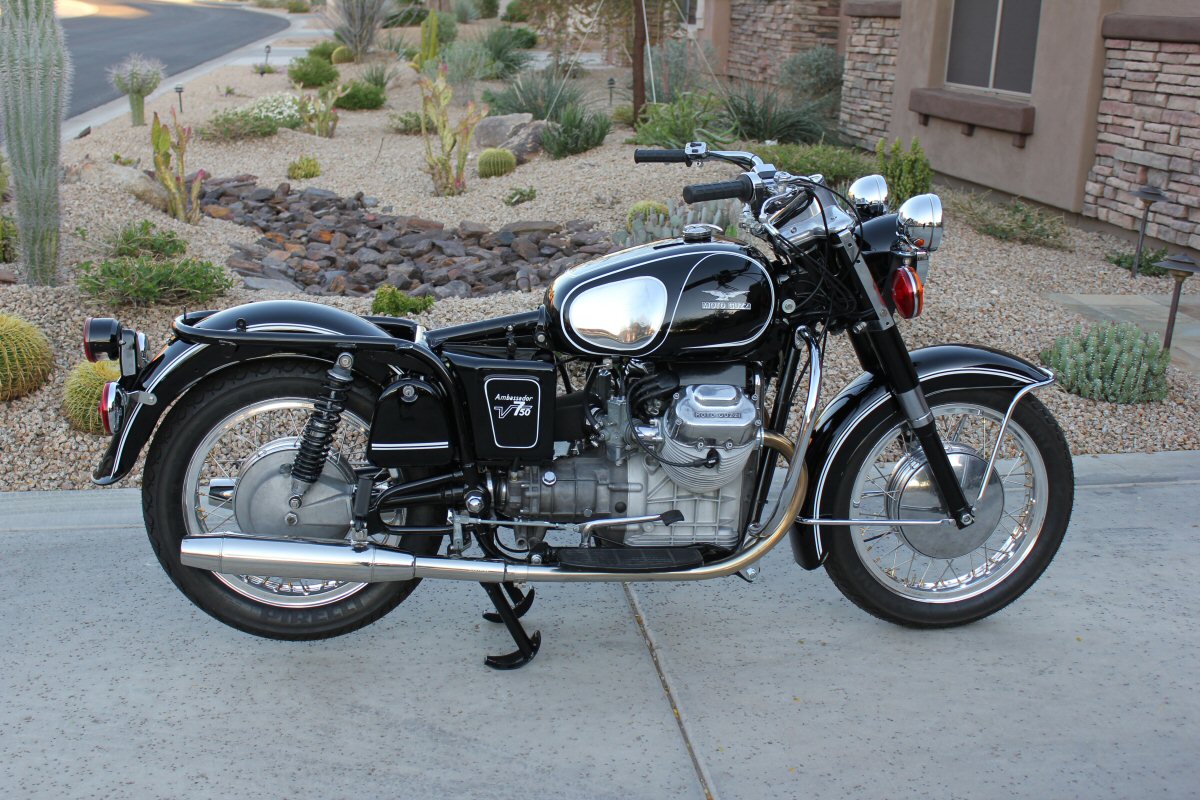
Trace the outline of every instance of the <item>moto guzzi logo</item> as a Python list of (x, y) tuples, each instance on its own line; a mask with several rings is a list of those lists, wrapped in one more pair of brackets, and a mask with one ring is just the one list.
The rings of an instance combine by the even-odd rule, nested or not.
[(716, 297), (716, 301), (705, 301), (701, 303), (701, 308), (705, 310), (750, 310), (751, 306), (744, 296), (748, 294), (749, 289), (742, 290), (702, 290), (707, 294)]
[(533, 407), (532, 405), (533, 395), (498, 394), (493, 399), (493, 408), (498, 419), (504, 419), (509, 416), (518, 417), (524, 417), (531, 416)]

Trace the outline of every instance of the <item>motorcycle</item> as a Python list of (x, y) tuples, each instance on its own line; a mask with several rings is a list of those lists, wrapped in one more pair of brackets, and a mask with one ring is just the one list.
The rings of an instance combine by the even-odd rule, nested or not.
[[(686, 202), (735, 198), (743, 203), (742, 228), (767, 246), (767, 253), (710, 225), (687, 225), (678, 237), (624, 249), (570, 269), (555, 278), (538, 310), (430, 331), (409, 320), (354, 314), (306, 301), (268, 301), (178, 316), (166, 349), (151, 358), (144, 335), (111, 319), (89, 319), (84, 330), (85, 355), (119, 360), (122, 378), (104, 386), (100, 412), (113, 439), (94, 473), (95, 483), (109, 485), (128, 475), (149, 440), (141, 491), (148, 535), (162, 566), (188, 599), (221, 622), (262, 637), (305, 641), (343, 634), (372, 623), (404, 601), (423, 577), (480, 582), (517, 650), (484, 661), (505, 670), (529, 663), (542, 643), (519, 622), (534, 600), (533, 584), (545, 581), (687, 581), (733, 576), (754, 580), (760, 559), (787, 536), (801, 568), (824, 567), (839, 590), (862, 609), (894, 624), (931, 628), (965, 624), (993, 614), (1022, 595), (1044, 571), (1062, 542), (1073, 503), (1073, 466), (1061, 428), (1033, 392), (1054, 382), (1053, 374), (1010, 354), (981, 346), (941, 345), (908, 352), (896, 321), (921, 314), (929, 259), (942, 240), (942, 205), (934, 193), (912, 197), (891, 213), (882, 176), (861, 177), (842, 196), (818, 176), (790, 175), (748, 152), (711, 150), (697, 141), (677, 150), (637, 150), (635, 162), (698, 164), (719, 159), (745, 170), (734, 180), (685, 187)], [(818, 413), (826, 337), (846, 334), (864, 371)], [(793, 437), (786, 434), (800, 382), (806, 383)]]

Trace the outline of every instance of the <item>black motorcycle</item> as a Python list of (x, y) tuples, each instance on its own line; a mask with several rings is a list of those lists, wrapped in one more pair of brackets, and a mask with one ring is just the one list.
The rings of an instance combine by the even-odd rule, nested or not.
[[(746, 170), (734, 181), (685, 187), (687, 202), (734, 198), (744, 201), (742, 228), (769, 245), (770, 255), (707, 225), (688, 225), (679, 237), (625, 249), (562, 273), (536, 311), (431, 331), (402, 318), (362, 317), (311, 302), (273, 301), (179, 316), (168, 347), (151, 359), (144, 336), (110, 319), (89, 319), (84, 344), (87, 357), (119, 359), (123, 378), (105, 387), (100, 409), (113, 438), (93, 477), (110, 485), (129, 473), (157, 426), (145, 463), (142, 495), (148, 534), (161, 563), (182, 592), (215, 618), (251, 634), (280, 639), (316, 639), (346, 633), (375, 621), (408, 597), (422, 577), (480, 582), (517, 644), (517, 651), (485, 660), (492, 667), (513, 669), (533, 659), (541, 643), (519, 623), (540, 581), (675, 581), (758, 575), (757, 561), (787, 535), (802, 568), (825, 566), (837, 587), (862, 609), (891, 622), (918, 627), (954, 626), (991, 615), (1024, 593), (1047, 567), (1063, 539), (1073, 503), (1073, 473), (1068, 446), (1054, 418), (1030, 392), (1053, 383), (1052, 374), (1010, 354), (979, 346), (944, 345), (908, 352), (895, 321), (922, 313), (924, 276), (942, 235), (941, 203), (933, 193), (911, 198), (891, 214), (881, 176), (860, 178), (843, 197), (817, 176), (788, 175), (747, 152), (712, 151), (696, 142), (681, 150), (638, 150), (634, 161), (693, 164), (716, 158)], [(818, 413), (824, 344), (829, 333), (846, 333), (865, 371)], [(801, 380), (807, 384), (790, 437), (789, 416)]]

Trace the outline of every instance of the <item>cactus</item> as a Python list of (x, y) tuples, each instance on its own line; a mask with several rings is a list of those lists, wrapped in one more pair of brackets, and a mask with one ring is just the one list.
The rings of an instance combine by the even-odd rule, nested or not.
[(343, 45), (336, 48), (331, 54), (330, 59), (330, 63), (334, 65), (353, 63), (355, 59), (354, 55), (348, 47)]
[(621, 247), (627, 247), (677, 236), (682, 228), (688, 224), (703, 223), (717, 225), (728, 234), (732, 231), (736, 234), (736, 226), (741, 214), (741, 204), (737, 201), (713, 201), (687, 206), (681, 205), (673, 199), (666, 204), (664, 214), (662, 208), (651, 208), (650, 213), (633, 214), (641, 203), (662, 206), (651, 200), (633, 205), (627, 218), (629, 229), (612, 233), (613, 243)]
[(651, 200), (637, 201), (629, 210), (626, 219), (626, 231), (632, 231), (634, 220), (639, 218), (644, 221), (656, 218), (668, 218), (671, 212), (666, 204)]
[(1170, 360), (1170, 351), (1164, 351), (1156, 340), (1130, 323), (1109, 323), (1093, 326), (1085, 335), (1077, 324), (1071, 336), (1057, 338), (1053, 346), (1040, 354), (1041, 361), (1056, 372), (1059, 384), (1068, 391), (1089, 399), (1121, 403), (1156, 402), (1163, 400), (1167, 394), (1166, 368)]
[(164, 76), (164, 64), (154, 59), (148, 59), (138, 54), (131, 54), (125, 60), (108, 68), (108, 78), (111, 85), (119, 91), (128, 96), (130, 107), (132, 126), (145, 126), (144, 113), (144, 102), (146, 97), (156, 89)]
[[(469, 102), (457, 125), (452, 127), (449, 118), (449, 111), (453, 93), (446, 81), (447, 67), (441, 64), (435, 80), (423, 75), (417, 79), (422, 96), (422, 134), (425, 146), (426, 168), (433, 181), (435, 196), (459, 195), (466, 190), (464, 173), (471, 140), (475, 127), (487, 114), (487, 106), (477, 107), (473, 101)], [(438, 150), (433, 149), (435, 139), (438, 144)]]
[(187, 184), (185, 158), (187, 147), (193, 135), (192, 129), (179, 124), (172, 108), (172, 128), (161, 123), (156, 112), (153, 117), (151, 129), (151, 140), (156, 178), (168, 193), (167, 210), (173, 218), (197, 225), (200, 215), (199, 196), (205, 174), (203, 170), (199, 170), (189, 186)]
[(60, 215), (59, 210), (59, 185), (61, 126), (69, 92), (71, 68), (53, 0), (0, 0), (0, 118), (10, 159), (17, 204), (23, 271), (28, 282), (51, 285), (57, 280)]
[(13, 262), (17, 261), (18, 251), (17, 247), (18, 235), (17, 227), (10, 217), (0, 215), (0, 263)]
[(24, 395), (42, 386), (53, 367), (54, 362), (52, 349), (48, 340), (37, 328), (20, 318), (0, 313), (0, 401), (7, 401)]
[(516, 157), (511, 151), (503, 148), (490, 148), (484, 150), (480, 155), (478, 161), (478, 171), (481, 178), (489, 178), (502, 176), (513, 172), (517, 166)]
[(117, 380), (121, 377), (118, 363), (111, 361), (83, 362), (73, 368), (65, 382), (62, 410), (72, 427), (83, 432), (95, 434), (105, 434), (98, 408), (102, 390), (106, 383)]
[(0, 152), (0, 204), (8, 199), (8, 192), (10, 177), (8, 165), (6, 160), (2, 152)]
[(315, 157), (304, 155), (289, 164), (287, 170), (287, 177), (291, 180), (300, 180), (309, 179), (320, 176), (321, 170), (318, 162)]
[(316, 95), (306, 94), (300, 98), (297, 109), (301, 119), (301, 131), (324, 138), (333, 138), (338, 122), (338, 114), (335, 108), (336, 102), (348, 92), (348, 86), (328, 84), (319, 88)]
[(419, 49), (410, 65), (417, 71), (421, 73), (426, 63), (434, 61), (437, 57), (439, 48), (438, 31), (438, 14), (429, 14), (421, 24), (421, 40)]

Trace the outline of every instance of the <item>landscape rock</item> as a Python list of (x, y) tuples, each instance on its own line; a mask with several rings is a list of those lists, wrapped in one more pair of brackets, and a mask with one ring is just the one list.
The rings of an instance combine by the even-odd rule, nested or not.
[(542, 152), (542, 133), (550, 123), (544, 120), (536, 120), (518, 127), (500, 146), (511, 151), (516, 156), (517, 164), (525, 164), (534, 156)]
[(491, 148), (498, 147), (510, 139), (519, 128), (532, 122), (534, 116), (529, 113), (515, 113), (513, 114), (486, 117), (476, 126), (474, 134), (474, 144), (480, 148)]
[(114, 163), (101, 163), (94, 167), (96, 177), (105, 183), (116, 188), (161, 211), (166, 211), (168, 203), (168, 194), (165, 188), (141, 170)]
[(241, 276), (246, 288), (254, 290), (265, 290), (279, 292), (294, 292), (301, 291), (301, 287), (288, 280), (277, 278), (270, 278), (251, 276)]

